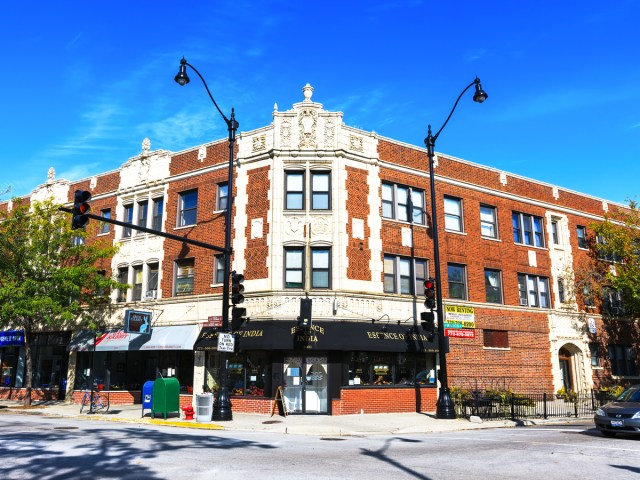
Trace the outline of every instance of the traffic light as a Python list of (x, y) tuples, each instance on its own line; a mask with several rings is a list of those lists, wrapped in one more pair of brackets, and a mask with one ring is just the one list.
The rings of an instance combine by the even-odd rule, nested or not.
[(434, 278), (429, 278), (424, 281), (424, 290), (425, 300), (424, 305), (428, 308), (432, 310), (436, 307), (436, 294), (435, 290), (436, 284)]
[(239, 307), (233, 306), (231, 314), (231, 326), (233, 331), (238, 330), (246, 318), (247, 309), (243, 307)]
[(89, 202), (91, 198), (91, 192), (84, 190), (76, 190), (74, 196), (74, 202), (72, 214), (72, 229), (80, 229), (85, 227), (88, 223), (89, 219), (87, 215), (90, 211), (90, 207)]
[(421, 312), (421, 324), (422, 328), (427, 335), (429, 341), (432, 341), (435, 334), (435, 315), (433, 311), (427, 312)]
[(298, 318), (298, 327), (305, 327), (310, 328), (312, 325), (312, 299), (308, 298), (302, 298), (300, 305), (300, 315)]
[(242, 284), (244, 280), (244, 275), (240, 274), (235, 271), (232, 271), (231, 274), (232, 285), (231, 290), (231, 302), (233, 306), (240, 304), (244, 302), (244, 297), (243, 293), (244, 291), (244, 287)]

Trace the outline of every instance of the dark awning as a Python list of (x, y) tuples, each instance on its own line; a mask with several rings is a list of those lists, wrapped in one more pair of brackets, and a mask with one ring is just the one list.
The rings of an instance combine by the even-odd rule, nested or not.
[[(434, 352), (438, 350), (437, 337), (430, 339), (419, 327), (411, 329), (407, 326), (394, 324), (376, 324), (348, 321), (331, 322), (321, 321), (313, 322), (312, 329), (298, 328), (296, 322), (271, 320), (269, 321), (254, 321), (246, 324), (236, 331), (236, 350), (300, 350), (376, 351), (404, 353), (409, 352)], [(217, 342), (218, 328), (209, 327), (203, 329), (194, 346), (195, 350), (217, 350)]]

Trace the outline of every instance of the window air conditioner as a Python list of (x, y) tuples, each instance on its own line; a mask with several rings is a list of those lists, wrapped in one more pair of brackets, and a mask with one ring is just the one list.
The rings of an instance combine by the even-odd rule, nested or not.
[(145, 292), (144, 299), (153, 299), (157, 298), (157, 290), (149, 290)]
[(526, 299), (522, 299), (521, 297), (520, 301), (520, 305), (522, 306), (526, 306), (528, 305), (528, 301)]

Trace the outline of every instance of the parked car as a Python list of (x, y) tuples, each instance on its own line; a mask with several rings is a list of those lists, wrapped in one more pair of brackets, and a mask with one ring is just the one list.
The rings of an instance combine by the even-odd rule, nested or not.
[(613, 401), (608, 403), (597, 409), (594, 418), (596, 428), (606, 437), (614, 437), (617, 433), (634, 434), (640, 434), (640, 385), (634, 385), (626, 390)]

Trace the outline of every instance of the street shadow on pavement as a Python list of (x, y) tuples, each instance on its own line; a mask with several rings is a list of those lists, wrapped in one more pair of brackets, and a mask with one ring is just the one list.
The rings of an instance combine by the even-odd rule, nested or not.
[(390, 438), (385, 441), (382, 447), (376, 450), (365, 449), (361, 449), (361, 453), (366, 456), (374, 458), (379, 461), (384, 462), (413, 477), (422, 480), (430, 480), (430, 477), (414, 470), (391, 458), (386, 455), (386, 451), (391, 447), (391, 443), (396, 441), (414, 443), (421, 443), (421, 441), (416, 439), (412, 439), (397, 437)]
[[(93, 428), (68, 426), (58, 427), (52, 424), (48, 424), (37, 430), (28, 428), (15, 432), (4, 432), (1, 437), (0, 448), (0, 458), (14, 460), (0, 463), (0, 478), (35, 478), (58, 479), (81, 478), (143, 478), (148, 479), (163, 478), (146, 466), (139, 463), (143, 459), (152, 459), (157, 458), (169, 451), (175, 451), (201, 449), (269, 449), (278, 448), (271, 445), (255, 441), (219, 437), (214, 435), (206, 436), (186, 434), (177, 435), (167, 432), (133, 427), (122, 429), (119, 437), (114, 436), (112, 428)], [(72, 440), (83, 445), (72, 454), (64, 448), (64, 440)], [(53, 443), (59, 444), (57, 448), (42, 448)], [(20, 426), (15, 421), (12, 426)]]

